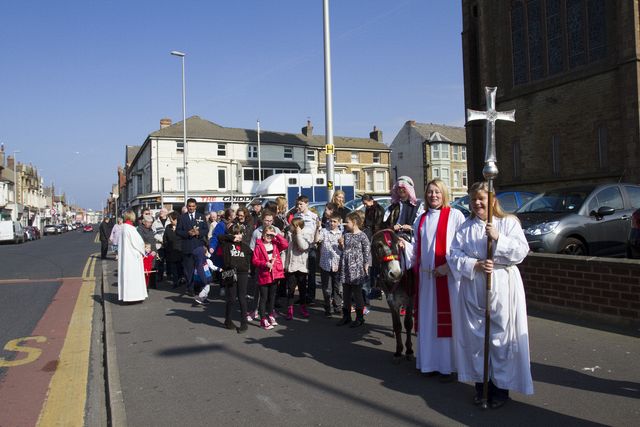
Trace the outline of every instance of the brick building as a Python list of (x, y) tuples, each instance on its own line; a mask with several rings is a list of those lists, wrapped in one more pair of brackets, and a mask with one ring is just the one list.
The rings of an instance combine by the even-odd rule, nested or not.
[[(621, 181), (640, 182), (639, 134), (640, 130), (639, 94), (640, 66), (640, 9), (638, 0), (529, 0), (493, 1), (463, 0), (463, 53), (466, 108), (486, 109), (484, 86), (497, 86), (497, 110), (516, 109), (516, 123), (498, 122), (496, 129), (497, 153), (500, 174), (497, 180), (497, 186), (541, 191), (552, 187), (581, 183)], [(467, 143), (469, 158), (469, 179), (480, 180), (484, 159), (484, 125), (478, 121), (467, 126)]]

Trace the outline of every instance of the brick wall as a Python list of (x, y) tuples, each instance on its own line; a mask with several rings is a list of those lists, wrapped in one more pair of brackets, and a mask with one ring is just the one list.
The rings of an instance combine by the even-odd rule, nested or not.
[(569, 256), (554, 254), (543, 254), (531, 253), (519, 267), (523, 278), (527, 301), (530, 306), (582, 315), (611, 323), (636, 325), (640, 324), (640, 262), (636, 260)]

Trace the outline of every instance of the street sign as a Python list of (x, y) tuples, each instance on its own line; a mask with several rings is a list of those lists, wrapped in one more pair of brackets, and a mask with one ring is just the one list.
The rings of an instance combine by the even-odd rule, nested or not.
[(326, 154), (334, 154), (334, 145), (325, 145)]

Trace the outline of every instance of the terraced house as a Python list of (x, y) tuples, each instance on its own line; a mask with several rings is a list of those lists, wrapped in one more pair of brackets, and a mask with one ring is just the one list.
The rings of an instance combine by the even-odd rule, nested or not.
[[(213, 203), (216, 210), (235, 203), (247, 203), (254, 195), (254, 191), (261, 180), (275, 173), (325, 173), (325, 135), (313, 135), (313, 126), (309, 120), (299, 133), (287, 133), (266, 130), (260, 132), (260, 148), (256, 129), (246, 129), (225, 127), (193, 115), (186, 120), (187, 144), (188, 196), (196, 199), (199, 204)], [(142, 206), (156, 209), (163, 205), (177, 208), (184, 203), (185, 170), (183, 164), (183, 122), (172, 124), (170, 119), (161, 119), (160, 129), (149, 134), (140, 147), (127, 146), (126, 189), (122, 191), (119, 202), (122, 208), (129, 207), (139, 210)], [(382, 143), (382, 132), (374, 128), (367, 138), (334, 136), (335, 154), (335, 173), (353, 173), (356, 183), (356, 191), (388, 194), (390, 190), (389, 184), (390, 148)]]

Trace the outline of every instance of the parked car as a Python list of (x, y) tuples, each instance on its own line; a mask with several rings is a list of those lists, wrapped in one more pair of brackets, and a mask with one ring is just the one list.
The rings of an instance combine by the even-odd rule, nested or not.
[(542, 193), (520, 208), (516, 213), (520, 220), (531, 250), (536, 252), (559, 253), (578, 255), (609, 256), (626, 256), (631, 223), (631, 217), (635, 209), (640, 208), (640, 186), (626, 183), (592, 185), (556, 189)]
[[(529, 201), (539, 193), (520, 191), (506, 190), (504, 191), (497, 191), (496, 196), (500, 203), (500, 205), (505, 212), (512, 213)], [(455, 200), (449, 204), (450, 206), (461, 211), (465, 217), (469, 217), (470, 213), (469, 201), (470, 200), (468, 195)]]
[(58, 234), (58, 231), (56, 225), (52, 224), (48, 224), (43, 227), (43, 233), (45, 236), (54, 234)]
[(83, 232), (93, 232), (93, 226), (90, 224), (88, 224), (83, 227)]
[(636, 259), (640, 258), (640, 209), (638, 209), (632, 214), (630, 230), (627, 243), (627, 257)]
[(23, 243), (25, 240), (25, 234), (23, 227), (21, 223), (17, 221), (12, 221), (0, 221), (0, 242), (4, 242)]
[[(345, 202), (345, 207), (351, 210), (364, 210), (365, 208), (362, 202), (361, 198), (358, 197), (346, 203)], [(391, 196), (373, 196), (374, 200), (385, 209), (391, 204)]]
[(23, 227), (23, 229), (25, 241), (28, 241), (35, 240), (35, 236), (34, 232), (29, 225), (25, 227)]
[(58, 234), (66, 233), (67, 229), (65, 224), (57, 224), (56, 226)]

